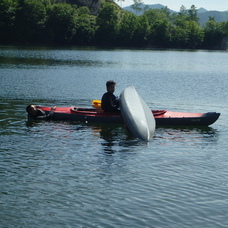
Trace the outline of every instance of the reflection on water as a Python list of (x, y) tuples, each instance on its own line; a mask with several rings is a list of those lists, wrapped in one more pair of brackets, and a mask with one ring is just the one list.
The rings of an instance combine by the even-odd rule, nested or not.
[[(3, 224), (21, 225), (28, 224), (22, 227), (30, 227), (36, 223), (38, 227), (48, 227), (46, 220), (50, 220), (50, 224), (70, 224), (69, 227), (78, 224), (89, 227), (96, 221), (97, 225), (106, 224), (122, 224), (125, 228), (129, 223), (128, 215), (134, 215), (135, 219), (131, 227), (146, 227), (155, 222), (160, 225), (160, 220), (154, 220), (158, 213), (171, 218), (165, 224), (165, 228), (171, 224), (182, 223), (182, 214), (187, 215), (185, 221), (191, 221), (192, 216), (199, 216), (199, 211), (204, 210), (208, 207), (204, 199), (211, 196), (210, 187), (218, 177), (209, 174), (214, 170), (215, 153), (210, 153), (214, 147), (217, 151), (218, 140), (220, 136), (216, 128), (211, 127), (203, 128), (157, 128), (153, 140), (148, 143), (132, 138), (126, 130), (123, 125), (112, 125), (59, 121), (27, 121), (25, 110), (27, 101), (13, 100), (1, 103), (0, 141), (1, 149), (0, 158), (2, 191), (0, 195), (4, 210), (0, 212)], [(203, 201), (203, 206), (198, 205), (199, 209), (195, 208), (196, 202)], [(213, 218), (208, 221), (216, 226), (217, 222)], [(222, 198), (226, 197), (225, 192), (221, 189)], [(172, 219), (173, 212), (179, 215)], [(107, 216), (101, 222), (104, 212)], [(207, 169), (207, 177), (203, 176)], [(69, 220), (63, 215), (67, 213)], [(20, 215), (17, 219), (13, 214)], [(223, 183), (227, 182), (223, 178)], [(197, 200), (189, 200), (189, 194), (191, 199)], [(143, 219), (143, 224), (139, 218)], [(36, 212), (34, 216), (34, 207)]]
[(127, 130), (124, 126), (125, 125), (116, 125), (108, 124), (110, 125), (97, 124), (97, 125), (92, 127), (93, 132), (99, 133), (100, 138), (103, 139), (101, 143), (104, 152), (109, 153), (114, 153), (120, 151), (114, 148), (116, 148), (121, 147), (123, 151), (127, 150), (130, 151), (130, 148), (138, 145), (139, 144), (139, 140), (134, 138)]
[(159, 139), (159, 142), (162, 138), (162, 144), (169, 144), (173, 141), (175, 141), (179, 143), (185, 143), (185, 144), (190, 146), (202, 144), (216, 144), (218, 140), (218, 136), (219, 136), (218, 130), (211, 127), (188, 127), (184, 126), (181, 128), (177, 127), (179, 128), (173, 127), (174, 128), (169, 127), (163, 128), (158, 128), (156, 131), (155, 140)]
[(86, 50), (80, 51), (79, 49), (70, 51), (69, 50), (43, 49), (42, 48), (38, 49), (15, 48), (13, 51), (9, 48), (0, 49), (0, 63), (2, 67), (7, 68), (28, 68), (32, 67), (33, 68), (39, 66), (39, 67), (54, 66), (65, 66), (65, 65), (73, 67), (79, 66), (88, 67), (105, 67), (118, 64), (120, 62), (117, 60), (111, 60), (108, 58), (100, 58), (99, 52), (89, 50), (85, 51)]
[(122, 129), (120, 128), (122, 127), (115, 128), (108, 126), (95, 126), (97, 127), (92, 127), (92, 130), (99, 134), (101, 139), (105, 140), (101, 142), (102, 147), (105, 152), (111, 154), (116, 152), (116, 150), (114, 148), (117, 142), (118, 138), (120, 139), (121, 138), (120, 135)]
[(96, 67), (102, 67), (110, 65), (114, 65), (118, 63), (109, 61), (103, 62), (104, 61), (88, 60), (79, 60), (55, 59), (49, 59), (25, 58), (17, 57), (19, 58), (13, 57), (0, 57), (0, 62), (2, 67), (8, 68), (24, 68), (26, 65), (26, 68), (32, 67), (33, 68), (37, 66), (37, 67), (54, 66), (65, 65), (74, 67), (78, 66), (89, 67), (93, 66)]

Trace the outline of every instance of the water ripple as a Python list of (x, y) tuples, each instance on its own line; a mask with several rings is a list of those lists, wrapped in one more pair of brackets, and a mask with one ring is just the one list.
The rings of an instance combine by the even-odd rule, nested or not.
[[(6, 68), (1, 68), (0, 115), (0, 202), (1, 206), (0, 215), (1, 227), (148, 227), (220, 227), (227, 227), (227, 191), (228, 181), (227, 128), (226, 81), (226, 71), (221, 67), (225, 57), (219, 58), (219, 75), (216, 69), (211, 72), (211, 68), (199, 66), (188, 71), (188, 64), (191, 54), (187, 53), (187, 69), (175, 58), (168, 58), (178, 54), (179, 60), (184, 57), (184, 53), (169, 52), (166, 56), (166, 64), (177, 62), (171, 69), (163, 63), (163, 53), (156, 52), (156, 55), (150, 51), (139, 56), (130, 51), (119, 60), (120, 51), (114, 52), (115, 58), (107, 52), (53, 51), (29, 51), (20, 49), (1, 54), (1, 61)], [(221, 118), (209, 128), (173, 128), (157, 128), (153, 140), (147, 144), (131, 137), (122, 125), (107, 125), (73, 122), (63, 122), (41, 121), (27, 122), (25, 107), (31, 103), (51, 106), (55, 105), (62, 106), (76, 105), (89, 106), (92, 99), (103, 91), (104, 80), (112, 78), (121, 81), (119, 91), (127, 84), (132, 83), (138, 85), (139, 90), (150, 103), (151, 107), (166, 105), (169, 109), (190, 111), (195, 110), (203, 111), (213, 109), (222, 113)], [(192, 55), (199, 56), (206, 53), (196, 52)], [(209, 88), (214, 88), (213, 97)], [(201, 69), (198, 73), (193, 69)], [(157, 90), (151, 89), (152, 84)], [(158, 62), (159, 57), (162, 61)]]

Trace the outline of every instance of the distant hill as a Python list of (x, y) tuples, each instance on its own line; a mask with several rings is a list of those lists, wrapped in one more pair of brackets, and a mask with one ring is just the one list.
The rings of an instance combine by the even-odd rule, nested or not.
[(207, 12), (207, 10), (201, 7), (201, 8), (198, 9), (198, 13), (203, 13)]
[[(209, 11), (203, 8), (199, 8), (198, 11), (199, 22), (202, 26), (203, 25), (208, 21), (209, 17), (214, 17), (215, 19), (215, 21), (219, 22), (224, 21), (228, 21), (228, 11)], [(130, 6), (122, 8), (125, 10), (132, 12), (137, 15), (139, 15), (143, 14), (144, 11), (150, 9), (159, 9), (166, 8), (166, 6), (159, 4), (154, 4), (150, 5), (142, 4), (141, 7), (144, 10), (140, 11), (141, 10), (136, 11)], [(172, 13), (177, 13), (177, 12), (172, 10), (168, 8), (168, 10)]]
[(199, 21), (201, 25), (203, 25), (208, 21), (209, 17), (214, 17), (215, 19), (215, 21), (219, 22), (224, 21), (228, 21), (228, 11), (222, 11), (224, 12), (218, 11), (207, 11), (203, 13), (198, 13)]
[[(133, 9), (132, 6), (128, 6), (123, 8), (125, 10), (132, 12), (137, 15), (141, 15), (143, 12), (143, 11), (151, 9), (160, 9), (165, 8), (167, 7), (161, 4), (154, 4), (150, 5), (146, 4), (141, 4), (140, 8), (144, 9), (141, 12)], [(176, 12), (170, 9), (167, 9), (172, 13)]]

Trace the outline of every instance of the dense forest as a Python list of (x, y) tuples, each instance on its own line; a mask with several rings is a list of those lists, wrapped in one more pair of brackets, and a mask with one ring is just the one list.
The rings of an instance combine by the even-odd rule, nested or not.
[(168, 48), (175, 48), (196, 49), (200, 48), (207, 49), (223, 49), (222, 42), (228, 38), (228, 21), (220, 22), (216, 22), (214, 18), (210, 16), (204, 26), (200, 26), (198, 17), (197, 9), (193, 4), (189, 10), (182, 6), (178, 13), (171, 13), (167, 8), (159, 9), (150, 9), (144, 12), (142, 15), (138, 16), (128, 11), (123, 10), (111, 0), (104, 1), (99, 9), (99, 12), (95, 15), (91, 13), (91, 9), (87, 7), (54, 0), (1, 0), (0, 5), (0, 44), (25, 44), (66, 45), (103, 45), (114, 46), (145, 47)]

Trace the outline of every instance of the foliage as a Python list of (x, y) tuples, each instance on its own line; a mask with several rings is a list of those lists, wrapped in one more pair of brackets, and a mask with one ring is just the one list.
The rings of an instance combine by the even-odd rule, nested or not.
[(227, 37), (228, 33), (224, 34), (223, 26), (222, 25), (224, 24), (217, 23), (213, 17), (210, 17), (208, 21), (204, 27), (205, 35), (205, 47), (216, 46), (222, 41), (222, 39), (224, 36), (225, 34)]
[(71, 7), (71, 5), (64, 3), (59, 3), (61, 4), (57, 4), (51, 5), (48, 9), (48, 18), (46, 24), (47, 34), (49, 42), (54, 43), (62, 43), (62, 44), (71, 42), (73, 38), (76, 33), (76, 26), (77, 12), (75, 8)]
[(127, 12), (123, 14), (119, 25), (119, 44), (123, 45), (126, 44), (132, 44), (133, 40), (137, 27), (137, 16), (134, 14), (130, 12)]
[[(187, 10), (185, 6), (181, 6), (179, 13), (171, 13), (167, 7), (160, 9), (149, 9), (139, 16), (127, 11), (122, 10), (115, 4), (113, 0), (102, 0), (102, 6), (97, 15), (91, 15), (91, 10), (87, 6), (79, 7), (76, 5), (68, 4), (63, 0), (0, 0), (0, 43), (45, 44), (101, 45), (126, 46), (146, 46), (168, 48), (188, 48), (192, 49), (201, 48), (217, 48), (228, 35), (228, 21), (218, 22), (211, 16), (203, 27), (199, 23), (198, 12), (197, 8), (193, 5)], [(135, 0), (133, 6), (139, 10), (142, 5), (140, 0)]]
[(0, 42), (6, 42), (11, 36), (12, 38), (12, 33), (15, 21), (16, 12), (17, 8), (17, 2), (13, 0), (1, 0), (0, 5)]
[(97, 42), (100, 44), (114, 44), (116, 37), (118, 33), (119, 19), (119, 11), (116, 5), (106, 2), (108, 3), (104, 3), (103, 6), (100, 11), (98, 16), (97, 17), (97, 27), (98, 25), (97, 34)]
[(15, 36), (19, 42), (27, 43), (32, 42), (39, 42), (39, 39), (43, 32), (47, 18), (46, 9), (41, 0), (20, 0), (18, 3), (18, 7), (16, 12), (15, 29)]
[(90, 15), (89, 13), (89, 9), (86, 7), (82, 7), (80, 8), (79, 8), (77, 12), (78, 12), (77, 24), (76, 33), (73, 39), (73, 43), (80, 44), (89, 44), (94, 40), (97, 28), (95, 16)]

